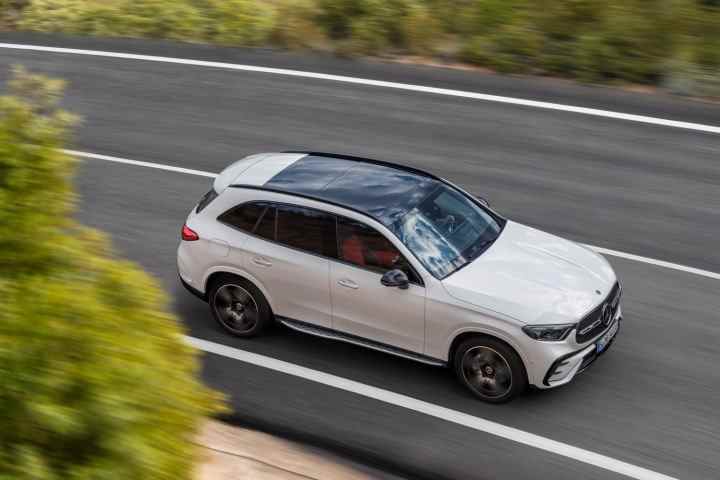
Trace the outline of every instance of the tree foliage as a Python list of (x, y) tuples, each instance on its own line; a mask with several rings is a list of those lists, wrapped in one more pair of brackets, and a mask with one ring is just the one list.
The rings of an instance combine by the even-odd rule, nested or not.
[(0, 97), (0, 298), (0, 469), (0, 479), (52, 480), (57, 479), (190, 479), (196, 455), (192, 441), (203, 417), (218, 409), (218, 397), (197, 381), (199, 362), (193, 350), (183, 342), (180, 326), (167, 309), (165, 296), (155, 281), (134, 264), (117, 258), (102, 233), (78, 225), (72, 217), (75, 200), (72, 184), (75, 160), (61, 151), (68, 138), (74, 118), (58, 108), (63, 83), (17, 70), (9, 84), (10, 96)]

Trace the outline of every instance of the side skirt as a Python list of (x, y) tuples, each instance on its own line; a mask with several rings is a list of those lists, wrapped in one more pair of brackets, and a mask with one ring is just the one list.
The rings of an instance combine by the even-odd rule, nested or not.
[(446, 362), (432, 357), (401, 349), (353, 335), (310, 324), (300, 321), (276, 315), (276, 319), (285, 326), (297, 331), (328, 339), (340, 341), (368, 348), (426, 364), (436, 366), (447, 366)]

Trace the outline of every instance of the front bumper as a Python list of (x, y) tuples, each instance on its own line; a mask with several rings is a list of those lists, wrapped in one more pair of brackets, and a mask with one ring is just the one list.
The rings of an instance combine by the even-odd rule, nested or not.
[[(618, 315), (611, 325), (588, 345), (581, 349), (562, 356), (555, 360), (547, 371), (543, 379), (543, 388), (552, 388), (567, 384), (571, 381), (579, 374), (586, 370), (597, 358), (607, 352), (619, 334), (622, 323), (622, 316)], [(617, 329), (615, 333), (605, 346), (599, 353), (597, 350), (597, 342), (601, 338), (616, 324), (617, 322)]]

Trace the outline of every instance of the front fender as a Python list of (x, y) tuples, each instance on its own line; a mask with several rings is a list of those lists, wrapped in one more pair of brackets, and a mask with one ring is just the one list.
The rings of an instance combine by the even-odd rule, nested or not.
[[(448, 363), (452, 362), (451, 354), (450, 350), (455, 340), (461, 335), (470, 333), (494, 337), (508, 344), (517, 352), (527, 369), (532, 362), (531, 358), (528, 354), (524, 346), (519, 343), (514, 337), (504, 330), (495, 327), (491, 325), (483, 325), (475, 323), (469, 323), (460, 326), (451, 332), (445, 342), (444, 349)], [(522, 333), (519, 327), (518, 332)]]

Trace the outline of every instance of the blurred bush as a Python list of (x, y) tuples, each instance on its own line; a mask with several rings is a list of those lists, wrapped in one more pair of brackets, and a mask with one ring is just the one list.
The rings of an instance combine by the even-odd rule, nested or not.
[(158, 37), (236, 45), (272, 44), (290, 48), (331, 48), (343, 55), (406, 54), (451, 57), (506, 72), (525, 72), (565, 76), (591, 82), (627, 82), (665, 85), (669, 83), (691, 86), (713, 83), (707, 79), (716, 75), (720, 61), (720, 1), (711, 0), (466, 0), (72, 0), (0, 0), (0, 10), (16, 12), (9, 17), (16, 18), (21, 10), (20, 28), (40, 31), (125, 36)]
[(267, 41), (273, 28), (275, 11), (271, 5), (261, 0), (206, 0), (206, 14), (208, 21), (207, 25), (208, 39), (217, 43), (232, 45), (261, 45)]
[(17, 24), (17, 22), (22, 12), (29, 2), (29, 0), (0, 0), (0, 31), (13, 29)]
[(0, 333), (0, 479), (190, 479), (196, 455), (192, 440), (203, 417), (218, 409), (218, 398), (197, 381), (199, 362), (193, 350), (183, 342), (181, 328), (166, 308), (166, 299), (155, 281), (134, 264), (118, 259), (101, 233), (81, 226), (72, 219), (74, 195), (71, 181), (76, 161), (61, 151), (74, 119), (58, 108), (63, 83), (17, 71), (9, 84), (10, 96), (0, 97)]
[(275, 3), (276, 7), (275, 20), (270, 39), (271, 43), (290, 49), (308, 48), (321, 49), (327, 49), (326, 34), (317, 21), (321, 11), (315, 0), (279, 0)]

